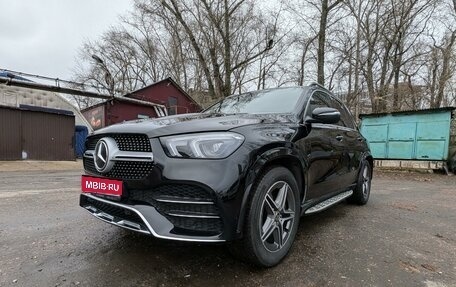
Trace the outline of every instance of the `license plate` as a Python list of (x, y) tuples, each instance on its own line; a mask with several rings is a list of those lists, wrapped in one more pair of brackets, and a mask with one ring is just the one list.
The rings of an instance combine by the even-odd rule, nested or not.
[(122, 194), (123, 189), (123, 185), (122, 181), (118, 180), (109, 179), (82, 175), (81, 182), (81, 188), (83, 193), (93, 193), (106, 195), (120, 197)]

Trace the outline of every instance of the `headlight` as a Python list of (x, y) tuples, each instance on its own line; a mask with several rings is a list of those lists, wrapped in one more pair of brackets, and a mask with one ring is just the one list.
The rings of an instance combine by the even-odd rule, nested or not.
[(225, 158), (232, 154), (244, 141), (244, 137), (239, 134), (227, 132), (213, 132), (211, 133), (206, 133), (172, 136), (160, 138), (162, 144), (165, 148), (169, 156), (173, 157), (194, 158), (201, 158), (214, 159)]

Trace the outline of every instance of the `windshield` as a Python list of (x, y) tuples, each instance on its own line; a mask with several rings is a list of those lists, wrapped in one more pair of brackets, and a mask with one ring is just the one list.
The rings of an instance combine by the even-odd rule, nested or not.
[(304, 90), (298, 86), (293, 88), (287, 88), (268, 90), (258, 92), (248, 93), (227, 97), (204, 111), (204, 113), (220, 113), (224, 114), (243, 113), (250, 113), (254, 114), (263, 113), (292, 113), (295, 109), (298, 102)]

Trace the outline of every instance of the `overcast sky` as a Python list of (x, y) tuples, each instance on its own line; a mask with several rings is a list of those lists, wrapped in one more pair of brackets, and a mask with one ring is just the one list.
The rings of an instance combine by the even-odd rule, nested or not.
[(110, 27), (119, 23), (119, 15), (123, 14), (132, 9), (133, 0), (40, 0), (36, 1), (26, 0), (0, 0), (0, 69), (7, 69), (63, 79), (70, 79), (79, 47), (88, 39), (95, 40)]

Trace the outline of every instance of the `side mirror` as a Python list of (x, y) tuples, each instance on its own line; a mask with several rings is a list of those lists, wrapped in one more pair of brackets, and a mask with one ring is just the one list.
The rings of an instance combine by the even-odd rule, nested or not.
[(340, 121), (340, 113), (337, 109), (326, 107), (321, 107), (319, 108), (315, 108), (312, 112), (312, 118), (308, 118), (307, 117), (306, 122), (313, 123), (334, 124)]

